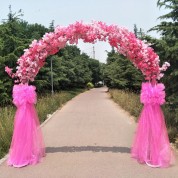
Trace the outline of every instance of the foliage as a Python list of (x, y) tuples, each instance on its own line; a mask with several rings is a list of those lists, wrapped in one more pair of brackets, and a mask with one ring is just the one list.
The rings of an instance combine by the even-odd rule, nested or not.
[(128, 59), (122, 55), (120, 55), (113, 50), (115, 49), (112, 49), (112, 51), (108, 53), (107, 63), (105, 67), (104, 72), (105, 82), (108, 87), (112, 88), (125, 89), (134, 90), (136, 91), (140, 89), (141, 83), (143, 79), (143, 77), (140, 71), (139, 72)]
[(42, 36), (41, 34), (48, 31), (47, 30), (46, 28), (40, 25), (41, 29), (37, 28), (37, 24), (36, 27), (31, 30), (32, 25), (31, 25), (26, 22), (21, 20), (21, 18), (23, 15), (22, 10), (20, 10), (16, 13), (12, 13), (11, 6), (9, 6), (9, 11), (8, 18), (4, 20), (2, 24), (0, 26), (0, 77), (1, 75), (0, 82), (0, 98), (1, 102), (0, 105), (3, 106), (7, 105), (11, 102), (11, 98), (13, 82), (7, 75), (4, 70), (4, 69), (6, 65), (10, 66), (14, 70), (16, 66), (16, 62), (18, 58), (19, 57), (23, 54), (23, 50), (28, 46), (31, 40), (32, 37), (33, 39), (33, 35), (32, 33), (36, 32), (40, 34), (40, 38)]
[(89, 56), (84, 53), (81, 54), (79, 48), (76, 48), (78, 47), (73, 45), (71, 46), (67, 45), (66, 47), (62, 49), (54, 56), (47, 58), (45, 65), (40, 71), (36, 78), (36, 79), (33, 83), (38, 86), (38, 82), (42, 83), (42, 81), (46, 80), (40, 88), (43, 89), (50, 90), (51, 84), (51, 61), (52, 59), (53, 68), (53, 72), (54, 90), (57, 91), (62, 89), (75, 88), (85, 88), (87, 83), (90, 81), (94, 81), (98, 82), (98, 81), (101, 77), (101, 73), (100, 64), (98, 60), (93, 59), (89, 58)]
[(103, 66), (104, 64), (99, 62), (98, 60), (94, 59), (90, 59), (89, 64), (89, 69), (91, 70), (92, 74), (91, 76), (92, 78), (91, 82), (95, 85), (96, 84), (100, 81), (103, 80)]
[(89, 89), (94, 88), (94, 85), (90, 82), (87, 83), (87, 88)]
[(0, 108), (0, 134), (1, 132), (0, 137), (0, 158), (2, 158), (7, 152), (9, 148), (11, 140), (13, 129), (13, 121), (15, 110), (15, 108), (13, 107), (3, 107), (5, 108)]
[(136, 121), (137, 121), (140, 114), (141, 113), (142, 105), (140, 102), (139, 95), (133, 92), (126, 90), (110, 89), (109, 92), (111, 96), (111, 98), (125, 110), (128, 111), (131, 115), (135, 117)]
[(150, 31), (154, 30), (160, 33), (161, 37), (160, 39), (154, 39), (150, 37), (147, 37), (147, 41), (151, 42), (152, 46), (159, 55), (162, 63), (167, 60), (170, 63), (171, 67), (165, 72), (165, 76), (161, 81), (165, 84), (167, 97), (166, 98), (167, 102), (165, 107), (166, 111), (167, 123), (173, 134), (172, 139), (178, 133), (178, 89), (177, 91), (178, 85), (178, 32), (178, 1), (172, 0), (158, 0), (157, 4), (159, 8), (163, 8), (167, 9), (168, 13), (161, 16), (159, 18), (161, 21), (161, 23), (154, 27), (150, 29)]

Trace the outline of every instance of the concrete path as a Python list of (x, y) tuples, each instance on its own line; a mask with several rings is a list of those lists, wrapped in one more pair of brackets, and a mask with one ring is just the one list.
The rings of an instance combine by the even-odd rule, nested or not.
[(0, 167), (0, 178), (178, 178), (178, 163), (171, 167), (163, 169), (159, 168), (151, 168), (145, 165), (141, 165), (130, 157), (130, 150), (136, 125), (126, 112), (125, 112), (116, 104), (110, 99), (106, 88), (96, 88), (81, 94), (70, 101), (60, 110), (53, 115), (53, 116), (42, 128), (46, 145), (46, 150), (47, 154), (41, 163), (34, 166), (29, 166), (22, 168), (18, 168), (8, 167), (5, 162)]

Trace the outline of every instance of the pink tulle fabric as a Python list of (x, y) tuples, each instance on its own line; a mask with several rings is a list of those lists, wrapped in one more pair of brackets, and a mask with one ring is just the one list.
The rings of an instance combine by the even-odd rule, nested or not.
[(136, 134), (133, 145), (132, 146), (131, 153), (132, 157), (136, 159), (139, 163), (145, 163), (149, 166), (154, 167), (167, 167), (173, 164), (174, 162), (174, 156), (173, 151), (171, 148), (164, 119), (164, 116), (160, 106), (161, 105), (165, 102), (165, 93), (164, 89), (165, 89), (164, 85), (162, 84), (161, 83), (153, 86), (151, 83), (147, 82), (146, 83), (142, 83), (141, 100), (141, 101), (144, 105), (143, 109), (140, 116), (137, 129)]
[(21, 84), (19, 85), (14, 85), (13, 90), (13, 103), (16, 105), (17, 109), (15, 117), (14, 126), (14, 130), (11, 145), (9, 152), (8, 165), (16, 167), (22, 167), (27, 165), (34, 164), (38, 163), (45, 154), (45, 149), (42, 134), (38, 117), (34, 105), (36, 102), (36, 96), (35, 87), (33, 86), (25, 85)]

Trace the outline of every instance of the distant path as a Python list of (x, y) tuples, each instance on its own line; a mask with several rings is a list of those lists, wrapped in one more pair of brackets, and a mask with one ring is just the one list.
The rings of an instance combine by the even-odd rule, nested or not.
[(42, 128), (46, 145), (47, 154), (43, 161), (35, 166), (29, 166), (22, 168), (16, 168), (8, 167), (4, 162), (0, 167), (0, 178), (178, 178), (178, 164), (172, 167), (164, 169), (156, 168), (151, 168), (145, 165), (141, 165), (131, 158), (130, 157), (130, 149), (136, 125), (123, 110), (110, 99), (106, 88), (96, 88), (81, 94), (70, 101), (49, 120)]

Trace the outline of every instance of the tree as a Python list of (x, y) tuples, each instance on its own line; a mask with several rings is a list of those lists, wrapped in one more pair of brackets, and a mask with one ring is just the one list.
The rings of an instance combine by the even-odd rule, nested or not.
[(162, 61), (166, 61), (170, 62), (171, 66), (166, 72), (163, 81), (165, 83), (166, 87), (166, 92), (168, 96), (168, 100), (174, 103), (174, 107), (176, 105), (177, 108), (178, 104), (178, 89), (177, 91), (178, 85), (178, 57), (178, 1), (176, 0), (158, 0), (157, 4), (159, 8), (163, 7), (171, 10), (167, 14), (160, 16), (159, 19), (164, 20), (164, 19), (167, 21), (163, 21), (158, 25), (149, 30), (155, 30), (161, 33), (161, 40), (157, 41), (157, 45), (155, 46), (162, 52), (159, 54)]
[(129, 60), (125, 57), (124, 56), (117, 53), (112, 49), (110, 53), (108, 53), (107, 64), (106, 64), (104, 72), (105, 76), (105, 82), (107, 86), (111, 88), (126, 89), (137, 91), (140, 89), (140, 86), (143, 79), (141, 72), (137, 70)]
[(12, 79), (9, 78), (7, 74), (4, 70), (5, 66), (9, 66), (15, 70), (17, 64), (16, 63), (18, 58), (24, 53), (24, 49), (26, 49), (33, 39), (43, 37), (44, 33), (48, 31), (48, 29), (43, 26), (39, 24), (33, 24), (31, 25), (21, 19), (23, 15), (22, 10), (20, 10), (17, 12), (12, 12), (11, 7), (10, 5), (9, 8), (8, 18), (2, 21), (4, 22), (0, 25), (0, 77), (1, 75), (0, 84), (0, 99), (1, 101), (0, 105), (4, 105), (9, 103), (11, 100), (11, 95), (12, 91), (13, 83)]
[(9, 5), (9, 8), (8, 19), (3, 19), (6, 20), (8, 21), (6, 22), (15, 22), (21, 20), (20, 16), (21, 17), (24, 15), (22, 11), (22, 9), (21, 9), (17, 12), (13, 13), (11, 7), (11, 5)]
[[(166, 120), (168, 127), (173, 128), (175, 128), (174, 134), (178, 134), (178, 128), (177, 130), (178, 124), (178, 89), (177, 91), (178, 85), (178, 0), (158, 0), (157, 3), (158, 7), (168, 9), (169, 11), (168, 13), (159, 17), (160, 21), (162, 22), (158, 25), (150, 29), (150, 31), (154, 30), (160, 33), (161, 37), (160, 39), (156, 40), (157, 39), (152, 39), (153, 45), (154, 48), (159, 55), (161, 60), (161, 63), (165, 61), (169, 62), (171, 66), (165, 73), (165, 75), (161, 81), (165, 84), (166, 88), (166, 102), (167, 100), (165, 107), (167, 111), (168, 115), (167, 114), (168, 119)], [(175, 138), (175, 135), (170, 137)]]
[(37, 40), (41, 38), (45, 33), (49, 31), (49, 29), (44, 26), (40, 24), (34, 23), (36, 24), (28, 24), (26, 28), (26, 38), (31, 39), (31, 41), (35, 39), (37, 39)]
[(101, 69), (101, 65), (102, 65), (98, 60), (94, 59), (89, 59), (89, 69), (91, 70), (92, 74), (92, 83), (95, 84), (102, 80), (103, 80), (103, 78)]
[[(98, 60), (92, 59), (86, 54), (84, 53), (80, 54), (80, 49), (76, 47), (78, 46), (72, 45), (67, 45), (66, 47), (62, 49), (54, 56), (53, 57), (53, 72), (54, 90), (57, 91), (57, 90), (81, 87), (86, 87), (87, 82), (98, 82), (101, 78), (101, 66)], [(46, 58), (46, 63), (44, 67), (39, 72), (34, 83), (37, 85), (37, 89), (41, 92), (45, 89), (46, 91), (51, 89), (50, 76), (51, 76), (50, 65), (51, 57)]]
[(7, 75), (4, 70), (6, 65), (7, 65), (12, 68), (15, 68), (19, 53), (20, 54), (22, 54), (24, 48), (26, 47), (25, 44), (27, 40), (23, 40), (22, 37), (18, 37), (20, 30), (19, 25), (20, 21), (20, 17), (23, 15), (21, 10), (20, 10), (16, 13), (12, 13), (11, 6), (9, 6), (9, 10), (8, 19), (4, 20), (3, 24), (0, 25), (0, 74), (1, 78), (0, 83), (0, 98), (1, 102), (0, 105), (6, 105), (10, 103), (11, 99), (11, 97), (13, 82)]

